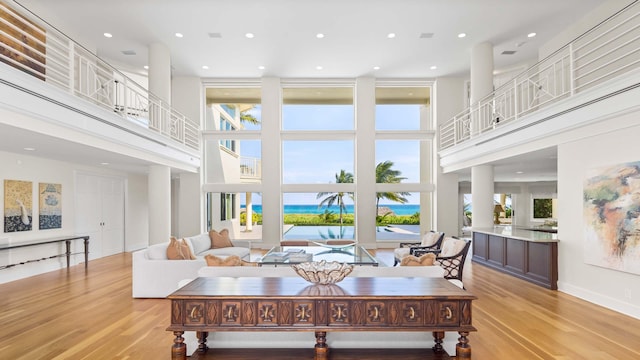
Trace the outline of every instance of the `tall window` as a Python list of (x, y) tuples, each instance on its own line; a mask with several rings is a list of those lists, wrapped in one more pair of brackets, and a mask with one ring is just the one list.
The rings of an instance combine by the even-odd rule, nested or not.
[[(431, 215), (430, 197), (422, 197), (420, 189), (424, 184), (430, 184), (429, 161), (424, 158), (430, 156), (430, 142), (426, 141), (425, 136), (414, 136), (418, 131), (431, 129), (429, 102), (429, 87), (382, 86), (376, 87), (376, 111), (375, 115), (376, 143), (375, 153), (376, 161), (376, 182), (383, 191), (378, 191), (376, 201), (377, 207), (376, 218), (377, 230), (376, 235), (378, 240), (397, 239), (417, 240), (421, 234), (430, 228), (421, 229), (421, 219), (429, 219)], [(420, 202), (424, 198), (425, 203)]]
[[(410, 240), (419, 239), (420, 234), (432, 228), (432, 185), (431, 163), (434, 131), (429, 104), (429, 84), (423, 81), (402, 81), (410, 86), (398, 86), (398, 82), (378, 81), (375, 91), (375, 109), (366, 104), (373, 104), (372, 82), (355, 80), (315, 81), (281, 80), (278, 88), (273, 80), (263, 81), (270, 91), (281, 91), (264, 98), (264, 123), (259, 89), (219, 87), (208, 89), (204, 137), (205, 148), (204, 165), (205, 180), (204, 189), (212, 194), (212, 214), (209, 218), (214, 227), (237, 223), (245, 236), (260, 226), (270, 234), (276, 233), (275, 228), (282, 227), (281, 238), (318, 240), (338, 238), (352, 239), (357, 235), (366, 237), (361, 242)], [(279, 212), (281, 222), (273, 225), (274, 212)], [(359, 171), (370, 164), (376, 168)], [(362, 109), (357, 109), (356, 104), (367, 105)], [(364, 86), (360, 93), (354, 86)], [(253, 218), (246, 219), (249, 211)], [(262, 163), (264, 158), (271, 163)]]
[(284, 192), (283, 197), (283, 226), (284, 238), (313, 238), (311, 239), (353, 237), (354, 229), (354, 216), (353, 191), (344, 191), (341, 184), (353, 184), (355, 177), (355, 145), (353, 91), (351, 85), (342, 87), (283, 87), (282, 122), (282, 181), (284, 189), (304, 185), (307, 192)]
[[(247, 227), (246, 210), (246, 199), (250, 193), (244, 191), (243, 187), (261, 183), (262, 172), (261, 151), (261, 91), (259, 87), (214, 87), (206, 88), (206, 104), (203, 137), (203, 153), (204, 183), (205, 189), (217, 190), (220, 185), (232, 186), (232, 190), (226, 189), (222, 192), (207, 192), (207, 222), (210, 228), (218, 229), (223, 228), (243, 229)], [(261, 218), (261, 210), (254, 212), (252, 207), (252, 218), (249, 224), (249, 228)]]

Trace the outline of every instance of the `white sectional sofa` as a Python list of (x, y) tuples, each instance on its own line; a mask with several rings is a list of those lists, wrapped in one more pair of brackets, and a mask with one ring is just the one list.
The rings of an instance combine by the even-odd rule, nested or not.
[(204, 256), (210, 254), (222, 257), (236, 255), (249, 262), (251, 245), (249, 241), (232, 240), (234, 247), (210, 249), (211, 241), (208, 233), (198, 235), (185, 238), (186, 242), (196, 256), (197, 260), (167, 260), (167, 247), (169, 242), (153, 245), (133, 253), (132, 284), (132, 297), (137, 298), (163, 298), (175, 291), (180, 280), (187, 278), (196, 278), (199, 270), (207, 266)]
[[(205, 266), (197, 271), (197, 277), (297, 277), (296, 272), (289, 266), (279, 266), (275, 267), (271, 266), (254, 267), (238, 266)], [(444, 269), (439, 266), (409, 266), (387, 267), (361, 266), (355, 266), (353, 270), (347, 277), (444, 277)], [(190, 278), (188, 281), (183, 280), (180, 284), (176, 283), (176, 285), (183, 285), (194, 279)]]

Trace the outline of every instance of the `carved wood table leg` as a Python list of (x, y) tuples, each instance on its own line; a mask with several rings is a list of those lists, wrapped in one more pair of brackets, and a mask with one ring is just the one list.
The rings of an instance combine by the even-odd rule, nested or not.
[(456, 358), (459, 359), (471, 359), (471, 348), (469, 344), (467, 343), (469, 342), (467, 337), (469, 334), (469, 332), (459, 332), (460, 336), (458, 340), (459, 341), (456, 346)]
[(201, 332), (197, 331), (196, 334), (199, 344), (198, 348), (198, 352), (204, 353), (208, 350), (207, 341), (208, 336), (208, 332)]
[(315, 334), (316, 339), (315, 352), (315, 359), (318, 360), (323, 359), (327, 359), (328, 351), (329, 349), (327, 344), (326, 343), (326, 332), (322, 331), (316, 331)]
[(186, 344), (184, 344), (184, 339), (182, 336), (184, 333), (184, 331), (174, 331), (175, 338), (171, 350), (171, 360), (187, 360), (186, 348)]
[(434, 342), (435, 344), (432, 349), (433, 351), (438, 353), (444, 351), (443, 345), (442, 345), (444, 337), (444, 332), (433, 332)]

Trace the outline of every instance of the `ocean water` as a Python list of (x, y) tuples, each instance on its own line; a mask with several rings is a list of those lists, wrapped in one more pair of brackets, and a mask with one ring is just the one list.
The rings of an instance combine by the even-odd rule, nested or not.
[[(319, 208), (317, 205), (284, 205), (284, 214), (322, 214), (328, 208), (324, 206)], [(412, 215), (420, 211), (420, 204), (387, 204), (385, 205), (380, 205), (381, 208), (386, 207), (392, 210), (397, 215)], [(262, 214), (262, 205), (253, 205), (253, 210), (255, 213)], [(336, 214), (340, 214), (339, 207), (334, 205), (327, 210), (332, 211)], [(346, 205), (346, 213), (350, 214), (354, 213), (353, 205)], [(245, 209), (245, 205), (241, 205), (241, 209)]]

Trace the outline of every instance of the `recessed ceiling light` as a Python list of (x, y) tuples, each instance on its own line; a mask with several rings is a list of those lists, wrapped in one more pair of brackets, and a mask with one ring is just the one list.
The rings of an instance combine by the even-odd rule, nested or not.
[(247, 33), (246, 32), (245, 37), (250, 39), (254, 38), (255, 35), (252, 33)]
[(258, 67), (259, 70), (264, 70), (265, 68), (266, 67), (261, 65), (259, 66)]
[(433, 65), (435, 66), (431, 66), (430, 69), (433, 70), (437, 69), (437, 66)]
[(529, 38), (532, 38), (536, 36), (537, 34), (534, 32), (530, 33), (526, 36)]
[(318, 33), (317, 35), (316, 33), (316, 37), (319, 39), (323, 38), (326, 36), (322, 33)]
[(100, 164), (105, 166), (110, 164), (107, 162), (101, 162)]
[(110, 33), (106, 32), (102, 35), (105, 35), (103, 36), (107, 38), (111, 38), (114, 36)]
[(179, 38), (183, 38), (184, 35), (181, 33), (177, 32), (176, 34), (175, 32), (175, 36)]
[(206, 65), (204, 65), (203, 64), (202, 69), (206, 70), (210, 68)]
[(378, 66), (374, 66), (373, 68), (374, 70), (378, 70), (381, 68)]
[(37, 149), (30, 147), (29, 147), (22, 148), (26, 151), (34, 151)]
[(324, 68), (321, 66), (316, 66), (317, 71), (318, 70), (322, 70)]
[(387, 36), (387, 38), (395, 38), (396, 36), (396, 34), (394, 33), (389, 33)]
[(516, 174), (522, 174), (525, 172), (521, 171), (517, 171)]
[(144, 66), (143, 67), (143, 68), (148, 70), (150, 68), (148, 67), (150, 66), (146, 65)]
[(458, 38), (462, 38), (466, 37), (467, 34), (465, 33), (460, 33), (456, 36), (458, 36)]

